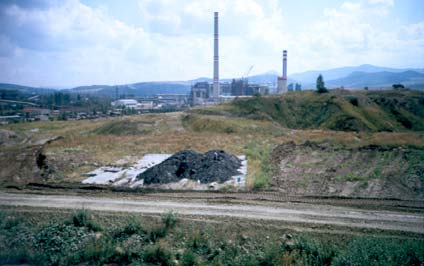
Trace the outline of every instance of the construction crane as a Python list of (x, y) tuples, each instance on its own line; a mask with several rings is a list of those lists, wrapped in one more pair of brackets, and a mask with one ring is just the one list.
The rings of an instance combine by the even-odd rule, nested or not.
[(251, 65), (248, 70), (245, 74), (244, 76), (246, 77), (246, 82), (248, 80), (248, 76), (253, 68), (254, 66), (255, 65)]
[(246, 77), (246, 83), (248, 83), (249, 75), (252, 70), (254, 65), (251, 65), (244, 75), (244, 76), (241, 77), (241, 81), (242, 79), (244, 83), (244, 77)]

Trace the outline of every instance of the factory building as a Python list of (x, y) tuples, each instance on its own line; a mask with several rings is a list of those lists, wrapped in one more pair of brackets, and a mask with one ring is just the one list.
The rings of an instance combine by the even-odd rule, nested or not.
[(302, 85), (300, 83), (296, 83), (295, 86), (295, 90), (297, 91), (301, 91), (302, 89)]
[(300, 83), (291, 83), (287, 86), (288, 92), (295, 91), (301, 91), (302, 89), (302, 87)]
[[(269, 93), (269, 87), (264, 85), (254, 84), (248, 83), (247, 79), (233, 79), (231, 83), (226, 82), (224, 83), (220, 83), (221, 94), (219, 98), (219, 102), (222, 102), (222, 98), (225, 97), (226, 101), (228, 101), (228, 99), (242, 96), (252, 96), (258, 94), (265, 95)], [(216, 102), (213, 97), (214, 85), (207, 82), (196, 82), (191, 88), (191, 93), (190, 97), (192, 105), (210, 105)]]
[(191, 99), (192, 105), (204, 105), (209, 99), (211, 95), (210, 96), (210, 91), (211, 85), (207, 82), (197, 82), (192, 86), (191, 91)]
[(232, 88), (230, 83), (228, 82), (221, 82), (220, 85), (220, 93), (221, 91), (220, 95), (223, 96), (231, 96), (232, 94)]
[(113, 107), (130, 108), (134, 109), (138, 108), (138, 104), (139, 104), (137, 100), (133, 99), (120, 99), (111, 103), (111, 104)]

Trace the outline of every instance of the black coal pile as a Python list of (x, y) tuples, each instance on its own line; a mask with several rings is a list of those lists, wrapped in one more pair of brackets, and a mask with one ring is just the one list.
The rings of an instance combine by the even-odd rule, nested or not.
[(144, 184), (161, 184), (177, 182), (185, 178), (206, 183), (217, 182), (221, 183), (227, 181), (233, 176), (241, 174), (238, 171), (241, 165), (241, 161), (235, 156), (227, 153), (221, 150), (212, 150), (203, 154), (190, 150), (184, 150), (176, 153), (163, 162), (146, 170), (146, 171), (137, 176), (138, 179), (144, 179)]

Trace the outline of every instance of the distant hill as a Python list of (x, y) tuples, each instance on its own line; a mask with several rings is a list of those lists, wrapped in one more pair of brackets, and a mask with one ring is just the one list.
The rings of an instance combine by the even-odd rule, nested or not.
[(382, 72), (389, 72), (396, 73), (408, 71), (412, 70), (413, 71), (421, 73), (424, 73), (424, 69), (414, 69), (410, 68), (402, 69), (382, 67), (372, 65), (368, 64), (364, 64), (359, 66), (353, 66), (337, 68), (326, 70), (318, 70), (308, 71), (300, 73), (289, 75), (289, 79), (290, 78), (294, 80), (299, 81), (305, 84), (315, 83), (318, 75), (321, 74), (324, 76), (325, 80), (334, 80), (346, 77), (355, 72), (373, 73)]
[(345, 77), (333, 80), (326, 81), (326, 85), (329, 87), (338, 87), (343, 86), (346, 88), (362, 88), (366, 86), (370, 88), (390, 88), (394, 84), (400, 83), (404, 85), (409, 88), (416, 89), (424, 89), (424, 73), (420, 73), (415, 71), (411, 71), (397, 72), (396, 73), (384, 71), (384, 72), (369, 73), (363, 72), (354, 72)]
[(47, 94), (55, 92), (57, 90), (45, 88), (40, 88), (27, 86), (12, 84), (4, 83), (0, 83), (0, 89), (7, 90), (16, 90), (22, 92), (20, 93), (29, 94)]
[(246, 118), (272, 121), (288, 128), (299, 129), (327, 129), (341, 131), (404, 131), (408, 130), (419, 131), (424, 131), (424, 92), (409, 90), (359, 91), (333, 90), (328, 93), (320, 94), (314, 91), (305, 91), (289, 93), (280, 96), (243, 98), (237, 99), (228, 104), (213, 107), (193, 109), (189, 112), (193, 114), (202, 114)]
[[(423, 82), (424, 69), (401, 69), (381, 67), (367, 64), (363, 64), (365, 65), (346, 67), (336, 68), (328, 70), (322, 70), (310, 71), (289, 75), (288, 79), (288, 83), (294, 83), (298, 82), (302, 84), (303, 88), (315, 88), (316, 80), (319, 74), (323, 75), (327, 86), (331, 88), (343, 86), (347, 88), (362, 88), (366, 86), (370, 88), (391, 88), (394, 83), (401, 83), (413, 89), (424, 89)], [(276, 84), (278, 73), (274, 72), (269, 72), (261, 74), (247, 77), (250, 83), (259, 83)], [(225, 79), (221, 81), (231, 81), (231, 79)]]
[[(288, 84), (297, 82), (301, 83), (303, 88), (309, 89), (314, 89), (317, 76), (321, 73), (324, 77), (327, 87), (332, 88), (344, 86), (346, 88), (363, 88), (367, 86), (370, 88), (391, 88), (392, 84), (397, 83), (401, 83), (412, 89), (424, 89), (424, 69), (400, 69), (381, 67), (370, 65), (359, 65), (361, 66), (344, 67), (325, 70), (316, 70), (293, 74), (289, 76)], [(144, 96), (158, 94), (189, 94), (191, 85), (197, 82), (212, 82), (212, 78), (201, 77), (196, 79), (184, 81), (152, 82), (143, 82), (131, 84), (113, 85), (99, 85), (81, 86), (70, 89), (60, 90), (64, 92), (102, 96), (115, 97), (117, 88), (120, 95)], [(270, 85), (271, 89), (276, 86), (278, 72), (266, 72), (266, 73), (244, 77), (251, 83), (266, 84)], [(44, 88), (40, 88), (10, 84), (0, 83), (0, 89), (11, 89), (18, 90), (26, 94), (42, 94), (51, 93), (58, 90)], [(221, 82), (231, 82), (233, 78), (221, 79)]]
[(69, 92), (73, 93), (86, 94), (93, 94), (106, 96), (113, 97), (116, 95), (116, 89), (118, 89), (119, 96), (125, 94), (125, 95), (144, 96), (158, 94), (185, 94), (189, 93), (190, 89), (190, 85), (186, 82), (144, 82), (140, 83), (137, 83), (125, 85), (118, 85), (114, 86), (106, 85), (102, 85), (82, 86), (70, 89)]

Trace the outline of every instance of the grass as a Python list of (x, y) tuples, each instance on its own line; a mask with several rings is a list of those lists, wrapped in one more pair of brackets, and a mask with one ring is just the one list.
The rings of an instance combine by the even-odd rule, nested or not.
[[(0, 264), (69, 265), (102, 265), (107, 264), (130, 265), (421, 265), (424, 261), (424, 241), (420, 236), (410, 237), (383, 236), (324, 233), (288, 233), (286, 229), (251, 224), (225, 223), (210, 224), (203, 222), (186, 220), (166, 230), (166, 219), (130, 215), (84, 212), (85, 214), (78, 214), (78, 221), (81, 217), (91, 217), (93, 222), (101, 225), (102, 231), (94, 232), (79, 223), (75, 224), (69, 222), (80, 210), (73, 212), (54, 212), (26, 213), (3, 209), (0, 213)], [(11, 227), (4, 227), (5, 217), (15, 217), (18, 222)], [(150, 238), (151, 233), (161, 228), (165, 231), (158, 238)], [(115, 234), (118, 230), (127, 234)]]
[(148, 134), (153, 131), (152, 130), (152, 125), (143, 125), (142, 123), (138, 123), (134, 121), (128, 120), (114, 120), (106, 123), (93, 131), (94, 134), (105, 135), (118, 135), (116, 136), (127, 135)]
[(245, 147), (245, 153), (247, 157), (248, 163), (248, 169), (247, 184), (248, 188), (252, 188), (256, 190), (261, 189), (268, 188), (270, 185), (272, 177), (277, 167), (270, 162), (270, 157), (273, 146), (274, 146), (272, 142), (268, 143), (261, 143), (257, 141), (253, 141), (248, 143)]
[(424, 129), (423, 93), (418, 91), (409, 91), (399, 92), (387, 91), (371, 92), (334, 90), (324, 94), (318, 94), (312, 91), (294, 92), (281, 96), (267, 97), (256, 97), (244, 99), (237, 99), (227, 105), (202, 109), (196, 109), (191, 112), (195, 113), (224, 116), (229, 116), (272, 121), (278, 123), (284, 127), (299, 129), (325, 129), (345, 131), (368, 131), (372, 132), (387, 131), (404, 131), (411, 130), (420, 131)]

